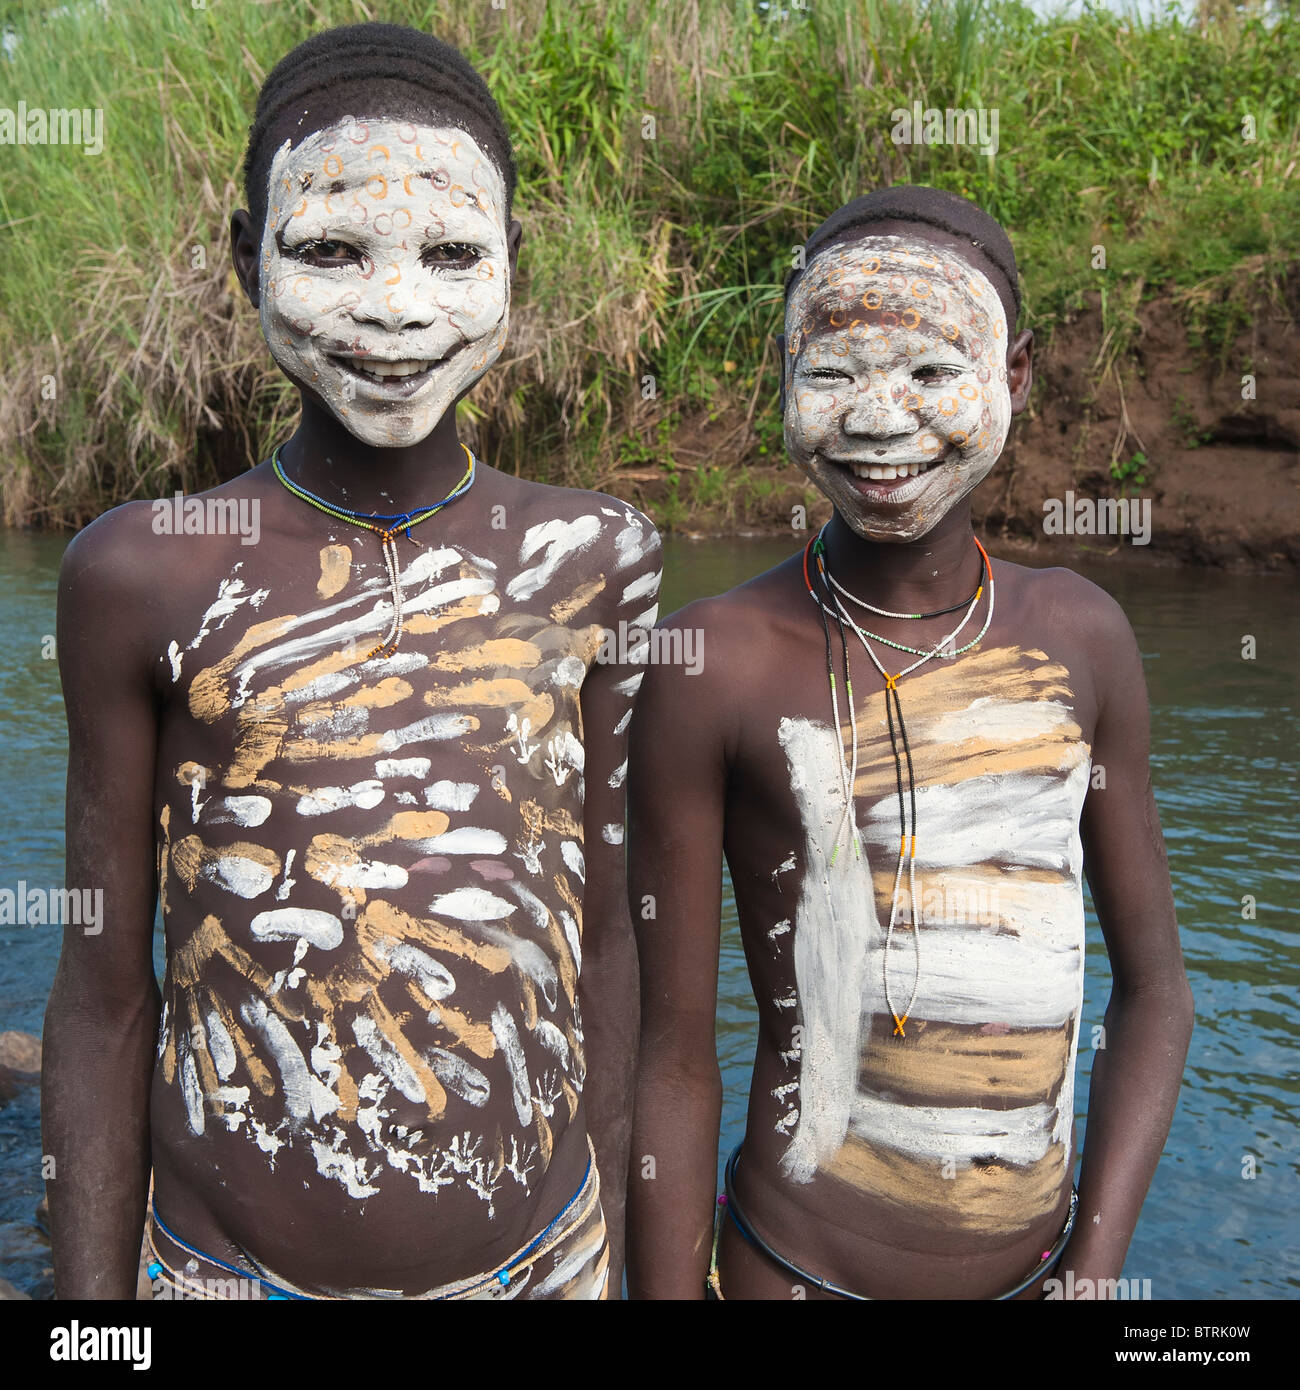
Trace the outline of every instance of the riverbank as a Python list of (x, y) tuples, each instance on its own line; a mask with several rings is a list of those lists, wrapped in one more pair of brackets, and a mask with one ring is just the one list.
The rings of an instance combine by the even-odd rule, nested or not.
[[(1036, 353), (1034, 388), (1027, 411), (1014, 422), (1005, 454), (975, 494), (974, 521), (983, 536), (996, 538), (1003, 554), (1023, 554), (1030, 563), (1068, 563), (1082, 556), (1123, 556), (1135, 563), (1204, 566), (1242, 572), (1294, 574), (1300, 564), (1300, 365), (1295, 350), (1295, 325), (1300, 312), (1300, 271), (1291, 270), (1277, 296), (1258, 294), (1249, 303), (1248, 320), (1214, 360), (1207, 360), (1188, 328), (1185, 294), (1163, 292), (1136, 306), (1125, 356), (1104, 361), (1107, 332), (1100, 304), (1091, 305), (1058, 327), (1045, 349)], [(695, 538), (788, 533), (802, 519), (814, 530), (829, 514), (828, 506), (791, 465), (770, 462), (753, 426), (738, 409), (677, 430), (669, 441), (673, 470), (626, 468), (601, 484), (648, 510), (664, 528)], [(1078, 524), (1091, 519), (1090, 503), (1125, 502), (1112, 516), (1121, 520), (1146, 503), (1147, 534), (1088, 534)]]
[[(461, 407), (466, 440), (498, 466), (565, 485), (603, 488), (642, 501), (665, 530), (725, 533), (787, 526), (803, 491), (784, 469), (775, 396), (781, 284), (803, 240), (833, 208), (877, 185), (921, 182), (971, 197), (1009, 229), (1021, 269), (1025, 325), (1039, 336), (1040, 383), (996, 476), (979, 493), (986, 531), (1045, 544), (1042, 503), (1138, 496), (1152, 502), (1150, 555), (1200, 564), (1294, 568), (1295, 377), (1287, 362), (1300, 222), (1300, 21), (1266, 2), (1137, 20), (1102, 11), (1040, 17), (1014, 0), (821, 0), (813, 6), (639, 5), (633, 0), (514, 1), (507, 7), (455, 3), (439, 13), (437, 30), (479, 66), (507, 118), (520, 168), (515, 211), (525, 226), (508, 351)], [(354, 0), (191, 8), (159, 0), (13, 11), (0, 77), (16, 103), (102, 114), (102, 143), (4, 144), (0, 236), (0, 524), (72, 530), (123, 500), (207, 489), (264, 457), (292, 426), (297, 398), (270, 361), (255, 316), (229, 270), (229, 214), (245, 200), (235, 181), (257, 89), (276, 58), (319, 27), (360, 17)], [(908, 136), (897, 116), (944, 101), (997, 129), (994, 141)], [(392, 0), (385, 18), (427, 25), (427, 6)]]

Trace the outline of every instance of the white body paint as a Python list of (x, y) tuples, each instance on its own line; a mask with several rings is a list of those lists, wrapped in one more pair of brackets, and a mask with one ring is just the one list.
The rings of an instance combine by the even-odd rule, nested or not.
[[(298, 841), (258, 864), (248, 851), (207, 844), (183, 866), (251, 905), (227, 898), (220, 918), (228, 939), (251, 952), (265, 975), (242, 966), (247, 993), (228, 999), (239, 1030), (211, 1010), (201, 1018), (217, 1080), (203, 1095), (197, 1044), (162, 1022), (160, 1048), (174, 1047), (183, 1126), (240, 1132), (275, 1166), (291, 1148), (356, 1201), (408, 1179), (433, 1196), (451, 1183), (474, 1193), (489, 1211), (498, 1187), (528, 1186), (581, 1098), (586, 1068), (574, 993), (582, 955), (579, 901), (586, 865), (582, 843), (583, 749), (575, 700), (592, 661), (577, 602), (654, 588), (632, 573), (611, 582), (609, 571), (634, 563), (658, 542), (650, 527), (611, 506), (619, 559), (611, 560), (611, 530), (593, 515), (527, 532), (526, 586), (540, 615), (555, 606), (526, 676), (539, 697), (512, 727), (491, 704), (463, 700), (451, 711), (428, 695), (497, 674), (471, 662), (462, 677), (454, 642), (431, 638), (432, 658), (410, 650), (305, 679), (310, 662), (326, 669), (341, 650), (367, 650), (388, 611), (385, 586), (360, 576), (308, 611), (272, 619), (238, 659), (217, 653), (189, 691), (192, 713), (211, 722), (235, 710), (240, 729), (256, 725), (271, 707), (289, 726), (277, 750), (283, 768), (235, 785), (273, 793), (225, 796), (218, 768), (182, 779), (175, 797), (184, 821), (254, 827), (270, 822)], [(495, 575), (475, 574), (460, 551), (441, 546), (403, 555), (403, 612), (462, 618), (503, 609)], [(499, 797), (520, 803), (535, 795), (555, 819), (526, 819), (506, 834), (491, 829)], [(483, 750), (481, 781), (428, 780), (442, 770), (481, 775), (434, 745), (468, 736)], [(211, 633), (254, 598), (239, 587), (224, 588), (204, 617)], [(443, 834), (417, 833), (445, 818), (417, 813), (394, 820), (394, 802), (453, 813)], [(270, 1096), (249, 1066), (249, 1043), (278, 1083)], [(292, 905), (320, 900), (322, 884), (343, 898), (333, 912)], [(491, 759), (512, 765), (516, 737), (528, 769), (498, 777)], [(341, 990), (354, 955), (361, 964), (362, 997)], [(440, 667), (435, 678), (403, 683), (393, 677), (430, 667)], [(605, 549), (599, 567), (580, 553), (598, 538)], [(622, 825), (603, 828), (603, 844), (618, 843)], [(408, 712), (382, 716), (392, 694)], [(340, 811), (347, 814), (346, 837), (329, 817)], [(443, 1031), (432, 1046), (422, 1018)], [(454, 1119), (457, 1098), (476, 1114)], [(517, 637), (508, 620), (493, 636)], [(380, 717), (400, 723), (383, 732)]]
[(490, 856), (506, 853), (507, 842), (499, 832), (471, 826), (463, 826), (436, 836), (423, 838), (413, 842), (419, 849), (428, 854), (477, 855)]
[(253, 936), (261, 940), (301, 940), (318, 949), (333, 950), (343, 941), (343, 923), (336, 915), (321, 910), (300, 908), (283, 908), (258, 913), (249, 925)]
[(268, 797), (257, 795), (242, 796), (228, 796), (213, 804), (204, 818), (205, 823), (211, 824), (231, 822), (246, 827), (256, 827), (262, 825), (271, 814), (272, 804)]
[(303, 1120), (309, 1115), (317, 1122), (338, 1109), (338, 1097), (310, 1071), (300, 1049), (281, 1019), (259, 999), (251, 999), (241, 1006), (241, 1015), (246, 1023), (262, 1036), (280, 1072), (287, 1111), (292, 1119)]
[[(298, 814), (305, 816), (319, 816), (351, 806), (355, 806), (361, 809), (372, 809), (383, 801), (385, 794), (383, 787), (377, 780), (358, 782), (350, 787), (322, 787), (300, 797), (296, 807)], [(316, 726), (312, 727), (312, 735), (317, 737)]]
[[(799, 1076), (798, 1121), (782, 1161), (788, 1177), (805, 1183), (834, 1158), (849, 1130), (915, 1158), (1003, 1153), (1014, 1162), (1029, 1162), (1069, 1134), (1073, 1120), (1074, 1028), (1067, 1071), (1054, 1107), (1029, 1107), (1024, 1112), (947, 1110), (905, 1105), (858, 1094), (859, 1040), (875, 1016), (889, 1016), (883, 985), (884, 928), (877, 914), (875, 888), (866, 856), (828, 862), (842, 812), (838, 737), (822, 723), (783, 718), (778, 733), (806, 837), (806, 872), (795, 917), (794, 962), (802, 1032)], [(1077, 828), (1091, 763), (1085, 758), (1068, 772), (1050, 776), (1012, 773), (917, 789), (918, 869), (959, 868), (991, 863), (1059, 869), (1067, 881), (1030, 885), (1020, 924), (1003, 921), (999, 927), (921, 922), (921, 972), (911, 1017), (938, 1022), (1048, 1029), (1076, 1019), (1082, 1003), (1083, 961), (1082, 851)], [(866, 816), (864, 844), (897, 854), (897, 802), (886, 796)], [(911, 934), (900, 932), (889, 949), (892, 993), (907, 999), (915, 971)], [(1030, 708), (1025, 723), (1036, 728), (1054, 728), (1057, 715)]]
[(522, 563), (531, 560), (544, 548), (543, 559), (522, 571), (506, 585), (507, 598), (529, 599), (548, 583), (562, 563), (591, 544), (600, 533), (601, 525), (596, 516), (582, 516), (569, 521), (558, 518), (530, 527), (525, 533), (519, 556)]
[(573, 840), (563, 840), (560, 847), (562, 857), (566, 865), (581, 880), (585, 882), (585, 860), (581, 848)]
[(585, 663), (579, 658), (574, 655), (563, 659), (557, 663), (552, 679), (553, 683), (558, 687), (580, 688), (585, 681), (587, 670)]
[(376, 764), (376, 777), (380, 779), (401, 778), (423, 779), (428, 777), (432, 762), (426, 758), (417, 757), (405, 759), (389, 759), (379, 760)]
[(526, 1063), (514, 1019), (502, 1005), (497, 1005), (492, 1014), (491, 1023), (492, 1032), (507, 1063), (513, 1084), (513, 1097), (519, 1121), (526, 1126), (532, 1119), (532, 1099)]
[(461, 783), (443, 780), (426, 787), (424, 791), (425, 804), (430, 808), (448, 811), (467, 811), (481, 789), (474, 783)]
[(429, 905), (429, 911), (436, 916), (444, 916), (467, 921), (496, 921), (510, 915), (516, 910), (515, 905), (481, 888), (465, 887), (435, 898)]
[(381, 939), (375, 943), (376, 954), (392, 965), (394, 969), (414, 979), (429, 998), (439, 1001), (450, 996), (455, 991), (455, 981), (449, 970), (425, 951), (410, 944), (389, 939)]
[(262, 864), (238, 855), (228, 854), (203, 864), (200, 868), (201, 875), (217, 885), (242, 897), (250, 899), (259, 896), (270, 888), (274, 880), (273, 873)]

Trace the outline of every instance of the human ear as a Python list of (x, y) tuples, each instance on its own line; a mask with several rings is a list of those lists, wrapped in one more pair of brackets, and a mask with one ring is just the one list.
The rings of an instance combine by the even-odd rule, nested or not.
[(522, 223), (517, 219), (513, 219), (510, 224), (507, 236), (508, 255), (511, 280), (513, 282), (517, 273), (518, 254), (522, 238)]
[(1024, 330), (1009, 345), (1006, 358), (1007, 382), (1013, 415), (1020, 413), (1025, 408), (1032, 385), (1033, 369), (1033, 350), (1034, 336), (1031, 330)]
[(261, 237), (255, 234), (250, 215), (245, 209), (238, 209), (232, 215), (230, 227), (231, 251), (235, 273), (254, 310), (259, 309), (259, 262), (261, 247)]

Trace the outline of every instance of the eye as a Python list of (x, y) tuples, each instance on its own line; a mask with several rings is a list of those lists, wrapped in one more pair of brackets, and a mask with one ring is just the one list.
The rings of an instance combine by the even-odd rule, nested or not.
[(845, 373), (827, 368), (813, 368), (806, 370), (803, 374), (805, 379), (813, 381), (821, 380), (832, 381), (848, 379)]
[(954, 379), (962, 374), (962, 370), (956, 367), (937, 364), (927, 364), (916, 369), (913, 373), (913, 377), (924, 383), (937, 383)]
[(426, 264), (440, 266), (473, 265), (483, 257), (483, 251), (479, 247), (463, 243), (441, 243), (426, 249), (423, 256)]
[(311, 264), (322, 265), (346, 265), (361, 260), (360, 252), (342, 242), (325, 239), (319, 239), (284, 248), (286, 253)]

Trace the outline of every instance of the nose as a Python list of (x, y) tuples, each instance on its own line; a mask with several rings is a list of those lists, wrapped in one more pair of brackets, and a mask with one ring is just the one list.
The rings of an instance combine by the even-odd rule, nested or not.
[(357, 306), (352, 311), (352, 316), (358, 323), (378, 326), (388, 331), (427, 328), (435, 321), (436, 311), (428, 296), (415, 294), (419, 280), (408, 268), (395, 261), (378, 262)]
[(857, 384), (852, 390), (852, 396), (842, 421), (842, 428), (847, 435), (879, 439), (883, 442), (912, 436), (921, 425), (914, 412), (906, 405), (909, 395), (906, 381), (877, 376), (868, 384)]

